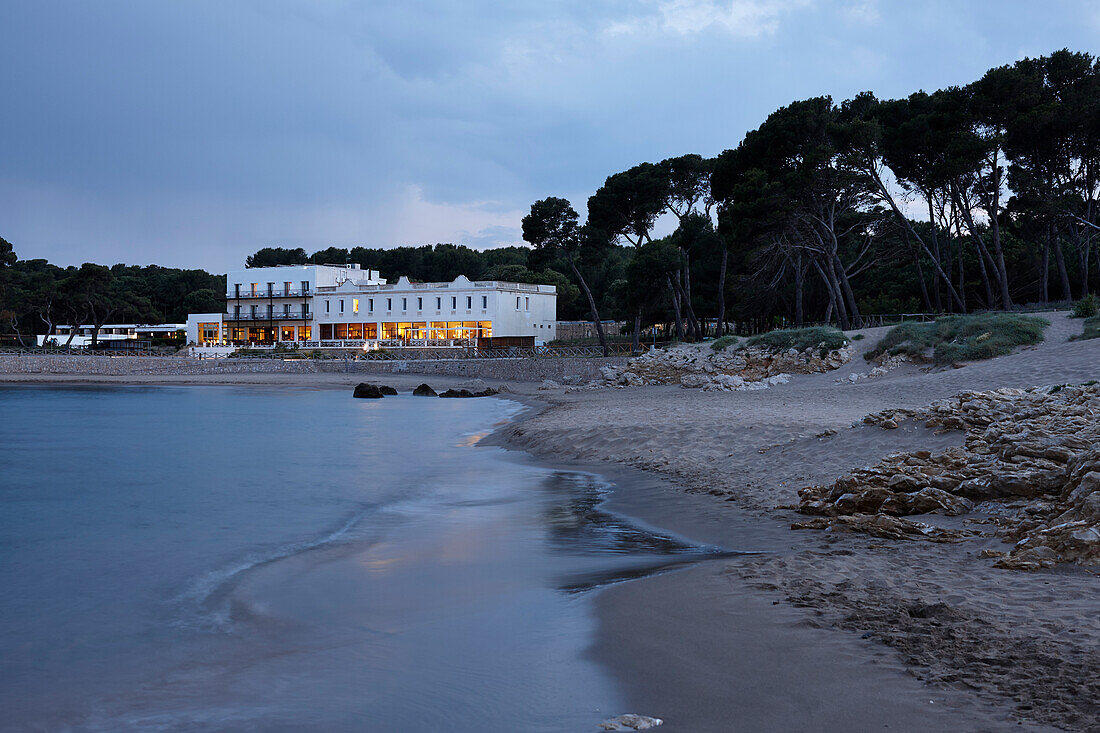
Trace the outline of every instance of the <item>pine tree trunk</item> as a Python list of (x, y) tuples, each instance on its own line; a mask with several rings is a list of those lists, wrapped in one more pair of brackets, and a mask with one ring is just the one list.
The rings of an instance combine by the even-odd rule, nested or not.
[(679, 297), (673, 285), (671, 275), (666, 275), (669, 289), (672, 293), (672, 301), (674, 316), (676, 336), (679, 341), (684, 341), (684, 333), (681, 316)]
[(1052, 240), (1054, 252), (1063, 294), (1063, 300), (1072, 301), (1072, 292), (1064, 255), (1058, 230), (1055, 224), (1052, 231)]
[(725, 335), (725, 320), (726, 308), (725, 283), (728, 261), (728, 249), (723, 244), (723, 249), (720, 267), (718, 285), (718, 292), (719, 314), (716, 335), (718, 337)]
[(605, 357), (608, 355), (608, 348), (595, 301), (590, 289), (576, 265), (573, 257), (570, 253), (568, 260), (570, 266), (581, 287), (587, 298), (590, 308), (590, 312), (602, 351)]
[(635, 310), (632, 338), (632, 353), (637, 353), (640, 349), (640, 335), (641, 319), (642, 315), (640, 306)]

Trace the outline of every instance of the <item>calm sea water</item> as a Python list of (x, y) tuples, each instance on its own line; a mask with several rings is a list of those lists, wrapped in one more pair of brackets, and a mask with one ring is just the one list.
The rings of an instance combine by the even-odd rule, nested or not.
[(494, 447), (472, 447), (479, 437), (519, 411), (517, 404), (498, 400), (441, 400), (404, 396), (376, 401), (351, 399), (348, 392), (220, 387), (35, 388), (0, 388), (0, 717), (3, 730), (159, 730), (582, 731), (621, 711), (615, 682), (585, 653), (594, 632), (592, 588), (709, 554), (715, 549), (691, 546), (599, 511), (602, 485), (595, 476), (541, 468)]

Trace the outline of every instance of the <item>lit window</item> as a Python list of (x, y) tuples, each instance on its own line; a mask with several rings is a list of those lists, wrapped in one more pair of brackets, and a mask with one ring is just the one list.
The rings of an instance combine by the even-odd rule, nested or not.
[(358, 314), (359, 310), (359, 300), (358, 298), (354, 298), (352, 302), (353, 309), (353, 313)]

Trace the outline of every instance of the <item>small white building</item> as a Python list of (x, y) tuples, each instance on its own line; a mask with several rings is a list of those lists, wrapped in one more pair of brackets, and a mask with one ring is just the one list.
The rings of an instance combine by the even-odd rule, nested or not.
[(462, 275), (450, 282), (416, 283), (403, 276), (392, 284), (381, 278), (379, 271), (363, 270), (357, 266), (308, 265), (252, 268), (227, 273), (226, 313), (193, 314), (188, 317), (186, 342), (199, 346), (249, 345), (268, 346), (279, 344), (315, 348), (375, 348), (385, 346), (438, 346), (474, 344), (480, 339), (495, 337), (525, 337), (539, 345), (556, 338), (556, 287), (551, 285), (469, 280)]
[[(166, 324), (105, 324), (100, 328), (97, 338), (98, 343), (129, 341), (149, 341), (160, 338), (171, 338), (178, 332), (184, 332), (188, 324), (178, 323)], [(57, 325), (50, 334), (39, 335), (37, 339), (40, 347), (47, 344), (63, 346), (67, 343), (74, 348), (83, 348), (91, 345), (93, 338), (94, 324), (86, 324), (78, 326)], [(68, 340), (72, 332), (72, 341)]]

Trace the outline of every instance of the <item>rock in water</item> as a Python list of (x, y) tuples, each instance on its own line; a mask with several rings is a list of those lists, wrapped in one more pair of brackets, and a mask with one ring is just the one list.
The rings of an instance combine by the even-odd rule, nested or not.
[(663, 724), (663, 720), (653, 717), (636, 714), (625, 714), (603, 721), (600, 725), (601, 729), (609, 731), (640, 730), (645, 730), (659, 726)]
[(379, 385), (378, 388), (382, 395), (387, 395), (396, 396), (398, 393), (396, 389), (392, 387), (384, 385)]
[(467, 389), (449, 389), (439, 395), (441, 398), (466, 398), (491, 396), (497, 394), (497, 390), (490, 388), (474, 392)]
[(427, 384), (425, 383), (417, 386), (413, 391), (413, 396), (437, 396), (436, 391)]
[(377, 385), (366, 383), (360, 383), (355, 388), (353, 394), (353, 398), (362, 398), (379, 399), (383, 397), (383, 393)]

